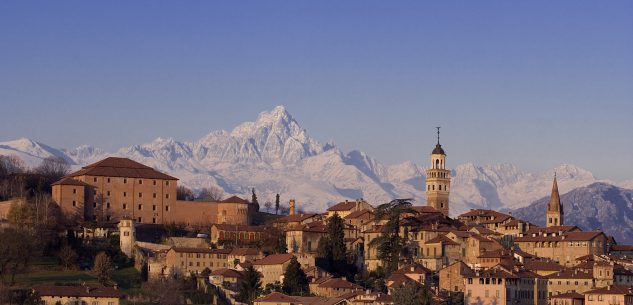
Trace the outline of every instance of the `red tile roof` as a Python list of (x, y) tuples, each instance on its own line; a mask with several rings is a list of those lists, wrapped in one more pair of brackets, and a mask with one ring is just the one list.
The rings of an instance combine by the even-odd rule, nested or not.
[(150, 167), (126, 158), (109, 157), (98, 162), (88, 165), (77, 171), (68, 175), (70, 177), (85, 176), (83, 175), (96, 176), (123, 177), (153, 179), (176, 180), (178, 179), (169, 175), (160, 172)]
[(606, 294), (627, 295), (633, 295), (633, 287), (624, 285), (611, 285), (609, 286), (592, 290), (588, 291), (585, 292), (585, 295), (590, 294)]
[(220, 201), (222, 203), (244, 203), (248, 204), (250, 202), (237, 196), (232, 196), (228, 198)]
[(32, 287), (42, 296), (74, 297), (120, 298), (121, 294), (118, 290), (112, 287), (83, 285), (60, 285), (42, 284)]
[(222, 268), (214, 270), (210, 273), (210, 275), (215, 276), (220, 276), (234, 278), (241, 278), (242, 276), (242, 274), (236, 270), (227, 268)]
[(290, 260), (294, 255), (290, 253), (285, 253), (283, 254), (273, 254), (265, 257), (254, 262), (253, 261), (253, 265), (275, 265), (282, 264)]
[(356, 206), (357, 202), (355, 201), (344, 201), (332, 206), (326, 210), (329, 211), (348, 211), (352, 209)]
[(68, 185), (85, 186), (89, 186), (89, 184), (83, 182), (72, 178), (70, 177), (65, 177), (51, 184), (54, 185)]

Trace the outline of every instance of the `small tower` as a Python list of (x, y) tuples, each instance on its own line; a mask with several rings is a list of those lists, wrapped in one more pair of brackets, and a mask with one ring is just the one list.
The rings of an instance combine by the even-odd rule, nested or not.
[(437, 143), (431, 154), (432, 163), (430, 168), (426, 170), (426, 185), (427, 205), (432, 207), (441, 212), (446, 216), (449, 216), (449, 204), (450, 178), (450, 170), (446, 169), (445, 164), (446, 155), (439, 141), (440, 127), (437, 127)]
[(294, 215), (295, 213), (295, 199), (290, 199), (289, 204), (289, 215)]
[(130, 219), (121, 219), (118, 225), (119, 229), (120, 246), (120, 250), (129, 258), (133, 258), (133, 250), (135, 242), (135, 226), (134, 220)]
[(558, 226), (562, 226), (564, 221), (564, 214), (563, 207), (560, 201), (560, 197), (557, 184), (557, 179), (555, 174), (550, 198), (549, 202), (547, 206), (546, 219), (546, 227)]

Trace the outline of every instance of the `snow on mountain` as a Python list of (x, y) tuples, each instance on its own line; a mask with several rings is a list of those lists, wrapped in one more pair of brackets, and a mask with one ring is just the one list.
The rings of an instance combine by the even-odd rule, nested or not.
[(76, 164), (74, 159), (65, 154), (62, 150), (56, 149), (44, 144), (25, 138), (21, 138), (13, 141), (0, 142), (0, 155), (15, 155), (22, 159), (27, 167), (34, 167), (40, 164), (43, 159), (50, 157), (60, 157), (62, 158), (72, 165)]
[[(43, 144), (24, 139), (0, 143), (0, 154), (17, 154), (30, 165), (36, 165), (44, 158), (51, 155), (63, 157), (72, 164), (85, 165), (99, 160), (110, 155), (127, 157), (156, 168), (179, 178), (181, 184), (196, 189), (211, 185), (222, 188), (226, 194), (237, 195), (249, 198), (251, 188), (255, 187), (261, 202), (274, 200), (275, 194), (280, 192), (283, 202), (295, 197), (300, 208), (307, 211), (321, 211), (340, 200), (363, 198), (375, 204), (386, 202), (394, 198), (412, 198), (419, 204), (425, 204), (425, 168), (409, 161), (387, 167), (363, 152), (355, 150), (345, 154), (330, 141), (324, 145), (312, 138), (286, 110), (283, 106), (278, 106), (269, 112), (262, 112), (256, 121), (242, 123), (230, 131), (214, 131), (194, 142), (180, 142), (170, 138), (158, 138), (149, 143), (123, 148), (111, 154), (90, 146), (82, 146), (69, 150), (57, 150)], [(524, 206), (548, 194), (553, 176), (556, 171), (561, 190), (567, 190), (591, 184), (597, 181), (590, 172), (572, 165), (565, 165), (540, 173), (530, 173), (522, 171), (515, 166), (507, 163), (483, 166), (468, 163), (455, 166), (452, 172), (451, 213), (458, 214), (473, 208), (513, 209)]]

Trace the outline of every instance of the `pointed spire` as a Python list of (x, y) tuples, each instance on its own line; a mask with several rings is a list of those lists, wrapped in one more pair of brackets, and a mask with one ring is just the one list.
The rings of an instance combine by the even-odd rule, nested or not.
[(559, 192), (557, 182), (556, 174), (555, 172), (552, 188), (549, 204), (548, 202), (548, 211), (561, 211), (561, 205)]
[(437, 131), (437, 142), (436, 146), (432, 152), (432, 154), (440, 154), (445, 155), (445, 153), (441, 146), (440, 141), (440, 128), (442, 127), (436, 127)]
[(440, 145), (440, 128), (442, 127), (436, 127), (437, 131), (437, 145)]

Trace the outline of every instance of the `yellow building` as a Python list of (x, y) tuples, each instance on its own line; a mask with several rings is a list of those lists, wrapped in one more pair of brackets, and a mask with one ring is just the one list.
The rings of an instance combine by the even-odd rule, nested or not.
[(218, 249), (196, 248), (183, 248), (173, 247), (167, 252), (165, 262), (168, 274), (179, 276), (187, 276), (192, 273), (200, 273), (206, 268), (213, 270), (228, 267), (228, 254), (232, 251), (229, 249)]
[(588, 291), (585, 294), (585, 305), (633, 305), (633, 287), (629, 286), (619, 285), (610, 286), (601, 288)]
[(70, 305), (80, 304), (99, 305), (119, 305), (120, 303), (121, 293), (116, 289), (111, 287), (84, 285), (59, 285), (44, 284), (34, 286), (33, 289), (38, 292), (44, 305), (53, 305), (57, 304)]

